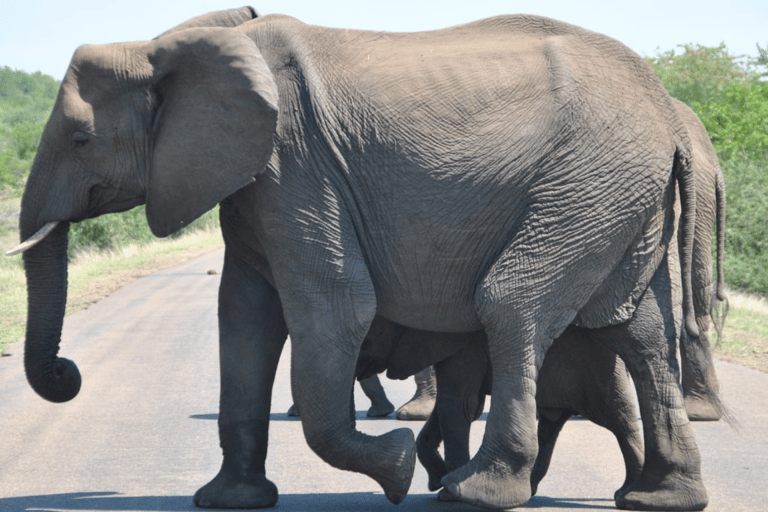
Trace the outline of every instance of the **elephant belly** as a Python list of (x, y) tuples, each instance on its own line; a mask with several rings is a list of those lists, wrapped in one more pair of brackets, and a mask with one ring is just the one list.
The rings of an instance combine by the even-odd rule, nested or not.
[(439, 332), (467, 332), (482, 329), (475, 307), (475, 288), (483, 274), (478, 270), (473, 278), (467, 269), (441, 265), (440, 257), (433, 259), (432, 264), (420, 269), (411, 267), (396, 273), (396, 269), (373, 276), (377, 297), (377, 307), (379, 314), (392, 321), (405, 326), (426, 331)]

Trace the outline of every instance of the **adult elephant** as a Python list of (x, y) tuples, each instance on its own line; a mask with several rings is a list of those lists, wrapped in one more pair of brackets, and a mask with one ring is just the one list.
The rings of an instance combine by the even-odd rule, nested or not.
[[(530, 470), (536, 455), (535, 379), (547, 347), (571, 323), (597, 328), (627, 321), (660, 266), (674, 229), (674, 188), (678, 183), (684, 200), (682, 256), (687, 330), (698, 335), (691, 302), (690, 268), (695, 208), (687, 135), (664, 88), (642, 58), (612, 39), (551, 19), (529, 16), (502, 16), (442, 30), (404, 34), (321, 28), (284, 16), (266, 16), (233, 28), (192, 28), (149, 41), (79, 48), (73, 57), (37, 153), (22, 202), (21, 233), (23, 240), (56, 222), (45, 240), (24, 254), (30, 300), (24, 363), (31, 386), (47, 400), (65, 401), (75, 396), (81, 380), (74, 364), (57, 356), (66, 295), (66, 239), (69, 223), (146, 203), (148, 224), (158, 237), (172, 234), (220, 202), (226, 253), (219, 300), (221, 383), (219, 431), (224, 458), (220, 473), (194, 496), (198, 506), (246, 508), (274, 505), (278, 492), (264, 474), (272, 383), (288, 330), (292, 337), (293, 391), (307, 442), (328, 464), (372, 476), (395, 504), (405, 498), (416, 462), (411, 429), (399, 429), (375, 439), (356, 431), (349, 421), (349, 402), (359, 348), (376, 313), (402, 325), (437, 332), (487, 331), (493, 366), (494, 398), (482, 447), (472, 461), (443, 478), (444, 487), (462, 501), (496, 509), (522, 505), (530, 498)], [(639, 343), (614, 345), (640, 380), (640, 406), (649, 440), (645, 455), (668, 462), (660, 474), (644, 475), (616, 503), (631, 508), (698, 509), (707, 504), (698, 451), (684, 410), (672, 342), (656, 335)], [(661, 282), (658, 293), (670, 294), (670, 284)]]

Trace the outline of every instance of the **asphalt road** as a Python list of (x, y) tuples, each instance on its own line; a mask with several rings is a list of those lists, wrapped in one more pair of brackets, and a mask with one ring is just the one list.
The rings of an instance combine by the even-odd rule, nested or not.
[[(84, 378), (80, 395), (70, 403), (56, 405), (43, 401), (28, 387), (22, 371), (22, 345), (11, 346), (8, 357), (0, 358), (0, 511), (196, 511), (190, 496), (218, 472), (220, 461), (217, 433), (218, 385), (216, 298), (220, 275), (206, 275), (209, 269), (221, 270), (223, 251), (217, 251), (140, 279), (93, 306), (66, 318), (61, 354), (76, 361)], [(275, 511), (447, 511), (480, 510), (467, 505), (439, 503), (427, 489), (425, 472), (419, 465), (408, 498), (397, 507), (388, 502), (376, 484), (366, 477), (330, 468), (309, 450), (303, 438), (299, 421), (285, 416), (291, 401), (289, 383), (289, 350), (284, 351), (275, 386), (267, 472), (281, 492)], [(724, 398), (739, 422), (738, 431), (723, 423), (697, 423), (694, 427), (703, 456), (703, 470), (710, 497), (709, 511), (752, 511), (768, 509), (768, 374), (724, 362), (717, 364)], [(613, 509), (612, 493), (625, 478), (619, 450), (610, 433), (586, 421), (573, 419), (563, 430), (550, 472), (527, 507), (548, 511)], [(423, 423), (366, 419), (364, 412), (370, 404), (357, 387), (358, 428), (369, 433), (380, 433), (406, 425), (418, 431)], [(412, 382), (383, 381), (391, 401), (398, 406), (408, 400), (415, 389)], [(484, 424), (481, 420), (473, 430), (473, 447), (479, 446)]]

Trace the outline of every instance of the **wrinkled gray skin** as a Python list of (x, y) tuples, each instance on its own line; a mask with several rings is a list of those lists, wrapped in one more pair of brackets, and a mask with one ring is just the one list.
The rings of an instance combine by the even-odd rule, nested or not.
[[(288, 16), (266, 16), (232, 28), (196, 28), (170, 33), (156, 40), (79, 48), (73, 57), (37, 153), (23, 199), (20, 229), (24, 240), (50, 221), (62, 222), (47, 238), (24, 254), (29, 296), (25, 365), (29, 383), (44, 398), (61, 402), (75, 397), (81, 382), (75, 364), (57, 356), (66, 297), (66, 239), (69, 223), (146, 203), (148, 224), (158, 237), (172, 234), (220, 202), (226, 253), (219, 298), (221, 389), (219, 429), (224, 458), (220, 473), (194, 496), (198, 506), (244, 508), (274, 506), (278, 491), (265, 475), (271, 388), (287, 331), (291, 332), (293, 392), (308, 445), (330, 465), (374, 477), (393, 503), (407, 495), (415, 462), (414, 436), (408, 428), (371, 438), (349, 423), (349, 403), (359, 349), (374, 317), (434, 333), (486, 330), (493, 367), (494, 398), (482, 447), (470, 462), (443, 477), (444, 488), (461, 501), (490, 508), (520, 507), (530, 498), (530, 475), (536, 455), (535, 381), (546, 350), (570, 323), (594, 329), (624, 323), (634, 315), (641, 294), (669, 304), (672, 288), (663, 257), (674, 234), (674, 187), (683, 197), (681, 258), (686, 330), (698, 337), (691, 296), (690, 269), (696, 209), (688, 136), (663, 87), (643, 59), (612, 39), (558, 21), (532, 16), (502, 16), (438, 31), (404, 34), (333, 29), (306, 25)], [(700, 509), (708, 503), (700, 472), (700, 456), (683, 406), (671, 313), (658, 319), (666, 328), (612, 342), (638, 384), (648, 468), (616, 504), (625, 509)]]
[[(569, 327), (553, 344), (548, 351), (537, 382), (538, 441), (539, 451), (531, 477), (532, 494), (536, 493), (539, 482), (546, 475), (557, 438), (566, 421), (575, 414), (580, 414), (611, 431), (616, 437), (625, 460), (626, 477), (619, 494), (640, 475), (643, 460), (642, 447), (626, 371), (622, 360), (590, 337), (601, 332)], [(715, 299), (726, 301), (723, 288), (723, 231), (725, 211), (724, 185), (718, 160), (705, 129), (693, 111), (682, 102), (674, 100), (674, 105), (683, 118), (693, 142), (692, 165), (694, 169), (697, 199), (696, 233), (694, 243), (693, 286), (695, 312), (700, 329), (700, 338), (692, 338), (682, 329), (681, 352), (682, 380), (686, 409), (692, 421), (716, 421), (726, 414), (719, 397), (719, 388), (708, 341), (711, 312)], [(437, 408), (429, 417), (417, 440), (418, 457), (429, 473), (429, 490), (441, 489), (440, 478), (469, 460), (469, 426), (482, 411), (485, 394), (490, 394), (490, 366), (484, 334), (480, 332), (469, 336), (468, 346), (437, 364), (425, 382), (417, 381), (417, 395), (431, 396)], [(378, 336), (378, 347), (399, 345), (398, 336), (421, 336), (429, 343), (440, 343), (430, 339), (444, 335), (411, 332), (393, 325), (382, 324), (376, 320), (369, 336)], [(717, 289), (712, 290), (711, 265), (712, 228), (717, 222)], [(445, 460), (439, 455), (438, 445), (445, 440)], [(650, 319), (636, 316), (632, 323), (643, 323)], [(724, 317), (714, 325), (719, 335)], [(450, 499), (449, 494), (441, 490), (440, 499)], [(379, 349), (379, 356), (392, 357)]]
[[(642, 444), (627, 372), (621, 359), (593, 338), (599, 339), (602, 332), (569, 327), (553, 344), (548, 351), (538, 377), (536, 394), (539, 450), (531, 477), (532, 494), (546, 474), (558, 435), (567, 420), (575, 414), (580, 414), (611, 431), (616, 437), (625, 460), (626, 476), (617, 496), (640, 475), (643, 459)], [(700, 328), (700, 338), (692, 338), (682, 331), (681, 353), (682, 381), (686, 407), (690, 419), (696, 421), (718, 420), (726, 413), (721, 402), (708, 339), (711, 312), (715, 299), (725, 300), (722, 269), (725, 202), (723, 179), (717, 158), (705, 129), (693, 111), (683, 103), (675, 100), (674, 105), (684, 119), (693, 142), (692, 165), (694, 169), (698, 209), (694, 247), (693, 288), (696, 315)], [(490, 394), (490, 364), (485, 335), (479, 332), (467, 336), (467, 346), (434, 366), (421, 371), (425, 378), (417, 381), (416, 395), (433, 399), (421, 409), (429, 408), (428, 420), (417, 439), (418, 457), (429, 473), (429, 490), (441, 489), (441, 477), (469, 461), (469, 426), (482, 412), (485, 394)], [(439, 338), (456, 335), (429, 333), (409, 330), (376, 318), (368, 335), (378, 339), (365, 341), (360, 358), (363, 365), (372, 368), (388, 365), (390, 375), (397, 375), (397, 367), (406, 359), (392, 354), (398, 346), (415, 344), (402, 338), (422, 338), (425, 344), (446, 345)], [(712, 290), (711, 265), (712, 227), (717, 223), (717, 289)], [(635, 315), (632, 324), (654, 323), (654, 317)], [(438, 446), (445, 440), (445, 460), (439, 455)], [(719, 335), (724, 317), (714, 324)], [(376, 357), (384, 358), (387, 363), (368, 361)], [(447, 492), (441, 491), (439, 498), (451, 499)], [(377, 352), (367, 353), (370, 346), (377, 346)], [(407, 360), (412, 363), (414, 355), (408, 354)]]

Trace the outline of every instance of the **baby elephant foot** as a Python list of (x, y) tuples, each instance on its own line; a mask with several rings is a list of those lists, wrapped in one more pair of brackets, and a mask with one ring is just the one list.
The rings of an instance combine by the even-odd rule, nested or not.
[(392, 413), (395, 409), (394, 405), (386, 399), (382, 401), (371, 402), (373, 403), (367, 412), (367, 417), (383, 417), (387, 416)]
[(501, 510), (525, 505), (531, 497), (530, 471), (515, 470), (503, 461), (477, 457), (455, 471), (448, 474), (442, 480), (443, 488), (454, 500), (485, 508)]
[(231, 509), (251, 509), (272, 507), (277, 503), (278, 497), (277, 487), (262, 474), (254, 474), (247, 478), (239, 478), (222, 469), (212, 481), (197, 491), (193, 499), (195, 505), (202, 508)]

